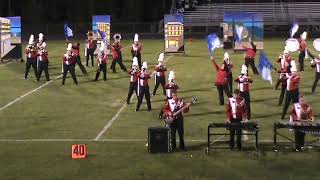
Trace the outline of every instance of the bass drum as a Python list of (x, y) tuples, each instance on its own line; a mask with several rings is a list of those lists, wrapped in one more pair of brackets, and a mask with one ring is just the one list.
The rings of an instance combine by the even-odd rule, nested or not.
[(320, 38), (318, 38), (314, 40), (313, 43), (313, 47), (318, 51), (320, 51)]
[(297, 39), (293, 38), (290, 38), (286, 40), (285, 44), (288, 49), (290, 52), (294, 52), (298, 50), (299, 48), (299, 43)]

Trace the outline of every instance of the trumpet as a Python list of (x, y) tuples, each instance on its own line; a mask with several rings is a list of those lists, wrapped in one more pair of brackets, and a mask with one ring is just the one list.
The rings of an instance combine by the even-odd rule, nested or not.
[(113, 37), (115, 41), (120, 41), (121, 39), (121, 35), (117, 33), (116, 34), (115, 33)]

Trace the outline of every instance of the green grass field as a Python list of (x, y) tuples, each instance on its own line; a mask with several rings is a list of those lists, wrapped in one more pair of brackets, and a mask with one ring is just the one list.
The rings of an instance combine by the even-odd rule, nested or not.
[[(158, 119), (159, 110), (163, 103), (164, 96), (158, 95), (152, 97), (152, 111), (148, 113), (145, 102), (141, 105), (141, 112), (134, 112), (137, 100), (134, 96), (130, 105), (125, 104), (129, 82), (128, 76), (117, 67), (118, 72), (115, 74), (108, 72), (108, 81), (104, 81), (92, 82), (94, 78), (96, 69), (92, 67), (87, 68), (90, 76), (85, 76), (77, 69), (79, 86), (74, 85), (69, 73), (65, 86), (60, 86), (61, 80), (61, 59), (65, 50), (65, 45), (63, 41), (49, 41), (48, 46), (50, 62), (49, 71), (53, 81), (0, 111), (0, 179), (160, 179), (309, 179), (319, 179), (320, 154), (318, 149), (309, 149), (303, 152), (295, 153), (290, 145), (288, 149), (282, 148), (279, 153), (272, 152), (273, 122), (279, 121), (282, 107), (277, 105), (280, 92), (273, 90), (273, 86), (262, 80), (260, 76), (252, 75), (254, 82), (251, 89), (252, 120), (257, 121), (260, 127), (261, 148), (258, 156), (252, 150), (241, 151), (217, 150), (205, 155), (208, 124), (214, 122), (223, 122), (225, 118), (225, 106), (218, 106), (217, 92), (214, 82), (216, 73), (212, 68), (204, 40), (196, 39), (186, 43), (186, 56), (169, 56), (166, 64), (169, 70), (174, 69), (176, 73), (176, 80), (180, 86), (179, 95), (187, 100), (194, 96), (198, 97), (198, 101), (185, 116), (185, 138), (188, 151), (165, 154), (149, 154), (146, 147), (148, 126), (163, 126), (163, 122)], [(0, 108), (46, 83), (44, 76), (39, 82), (35, 82), (32, 68), (28, 80), (22, 80), (25, 64), (14, 62), (0, 65)], [(300, 88), (301, 92), (306, 95), (306, 99), (312, 106), (316, 116), (320, 113), (320, 92), (315, 96), (311, 95), (311, 87), (314, 76), (314, 70), (306, 60)], [(153, 67), (157, 62), (158, 55), (163, 49), (163, 40), (142, 40), (144, 48), (142, 58), (148, 61), (149, 70), (153, 72)], [(283, 49), (283, 42), (279, 39), (265, 39), (265, 52), (273, 63)], [(71, 160), (71, 145), (80, 143), (86, 144), (88, 156), (85, 160)], [(233, 73), (234, 78), (239, 74), (243, 58), (243, 53), (235, 54), (231, 52), (230, 55), (235, 66)], [(130, 48), (131, 41), (124, 41), (123, 57), (126, 67), (130, 66), (131, 61)], [(114, 120), (110, 127), (100, 136), (98, 141), (93, 141), (103, 129), (112, 119)], [(217, 50), (216, 55), (218, 62), (222, 62), (223, 50)], [(252, 147), (253, 143), (245, 143), (245, 147)], [(273, 80), (276, 81), (277, 74), (273, 73)], [(293, 57), (297, 60), (298, 54), (294, 52)], [(153, 79), (149, 86), (153, 90)], [(158, 93), (162, 94), (159, 88)], [(256, 59), (258, 65), (258, 55)], [(113, 118), (118, 113), (117, 118)]]

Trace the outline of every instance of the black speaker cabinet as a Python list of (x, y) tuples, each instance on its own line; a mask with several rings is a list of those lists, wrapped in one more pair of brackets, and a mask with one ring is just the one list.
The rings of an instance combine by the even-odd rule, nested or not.
[(165, 127), (152, 127), (148, 128), (148, 151), (151, 153), (165, 153), (170, 152), (170, 129)]

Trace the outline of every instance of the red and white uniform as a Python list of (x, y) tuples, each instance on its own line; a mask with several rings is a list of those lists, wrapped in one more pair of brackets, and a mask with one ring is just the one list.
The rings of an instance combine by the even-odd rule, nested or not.
[(300, 80), (300, 76), (298, 74), (294, 74), (286, 73), (287, 89), (289, 91), (295, 90), (299, 88)]
[(86, 43), (85, 41), (86, 47), (88, 49), (95, 49), (96, 47), (95, 41), (91, 39), (86, 39)]
[(25, 51), (27, 58), (30, 58), (35, 59), (37, 56), (37, 52), (36, 48), (32, 46), (33, 47), (27, 46), (29, 47), (26, 47)]
[(140, 71), (138, 75), (139, 81), (139, 86), (145, 86), (143, 87), (148, 86), (148, 79), (150, 79), (150, 74), (148, 72), (144, 71)]
[(130, 69), (128, 73), (130, 77), (130, 82), (137, 82), (138, 81), (139, 71), (140, 70), (136, 70), (132, 69), (131, 70)]
[(249, 76), (245, 75), (240, 75), (236, 80), (235, 78), (235, 82), (239, 83), (238, 84), (238, 87), (241, 92), (248, 92), (249, 90), (250, 83), (254, 82), (253, 81)]
[(159, 64), (155, 66), (156, 74), (157, 77), (165, 77), (165, 71), (167, 71), (167, 70), (166, 66), (162, 64), (162, 65)]
[(299, 51), (302, 52), (306, 50), (307, 46), (307, 44), (305, 40), (302, 40), (301, 38), (297, 41), (299, 41)]
[(295, 122), (301, 120), (311, 120), (311, 118), (313, 115), (313, 113), (310, 105), (306, 104), (294, 103), (291, 110), (290, 118), (290, 122)]
[(74, 60), (75, 57), (71, 55), (65, 54), (64, 53), (63, 62), (64, 64), (69, 65), (75, 64), (75, 58)]
[(280, 62), (280, 71), (284, 73), (288, 71), (287, 70), (288, 64), (289, 66), (292, 60), (293, 60), (291, 56), (288, 54), (282, 54), (277, 61), (279, 64)]
[(131, 51), (132, 54), (136, 54), (141, 52), (142, 50), (142, 45), (138, 43), (136, 44), (132, 44)]
[(179, 87), (175, 82), (171, 82), (165, 85), (166, 93), (167, 98), (170, 99), (172, 98), (172, 93), (176, 93), (179, 88)]
[(41, 61), (48, 61), (48, 52), (47, 51), (43, 49), (44, 50), (38, 50), (37, 57), (38, 60)]
[(234, 97), (228, 98), (228, 101), (226, 107), (226, 112), (227, 120), (235, 119), (239, 119), (242, 120), (247, 119), (247, 113), (246, 108), (245, 101), (242, 97), (238, 96), (236, 97)]
[(112, 51), (113, 59), (118, 59), (120, 55), (122, 47), (123, 46), (119, 43), (115, 43), (115, 41), (112, 45)]
[(254, 58), (256, 54), (256, 50), (255, 52), (253, 48), (249, 48), (244, 46), (243, 47), (246, 51), (245, 59), (246, 58)]
[[(173, 113), (177, 111), (186, 105), (186, 103), (181, 99), (173, 100), (175, 99), (168, 99), (164, 106), (163, 105), (163, 110), (164, 114), (168, 114), (169, 112)], [(185, 113), (189, 111), (189, 107), (188, 107), (183, 110), (184, 114)]]
[(217, 71), (215, 83), (215, 85), (227, 85), (228, 81), (227, 82), (228, 72), (224, 69), (222, 69), (217, 65), (215, 60), (211, 61), (213, 62), (213, 65), (214, 67)]
[(79, 47), (80, 46), (72, 46), (72, 55), (77, 57), (80, 56)]
[(99, 66), (101, 64), (106, 64), (107, 62), (107, 54), (106, 54), (103, 52), (99, 52), (98, 57), (98, 62)]

